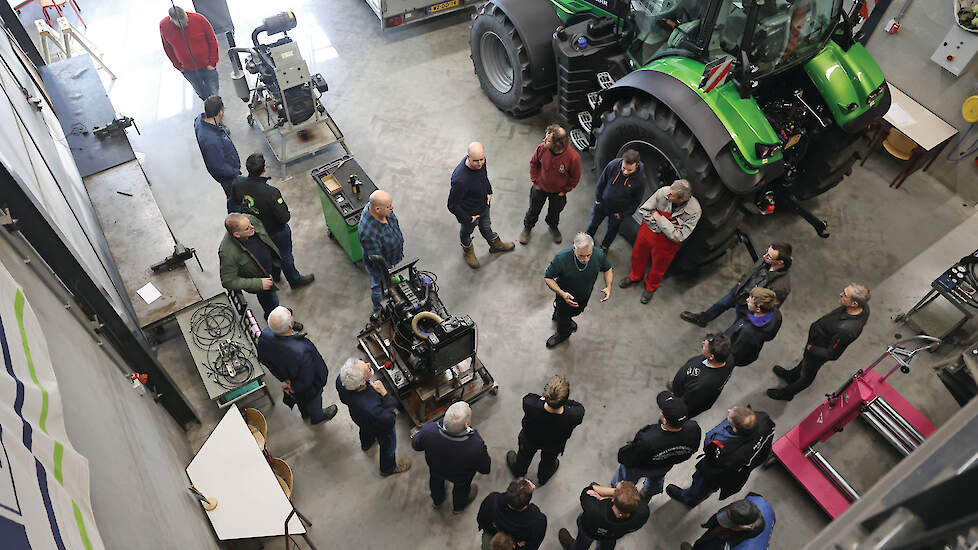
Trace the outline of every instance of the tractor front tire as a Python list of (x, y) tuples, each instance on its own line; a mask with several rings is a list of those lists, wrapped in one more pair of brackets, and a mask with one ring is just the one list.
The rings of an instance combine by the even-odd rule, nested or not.
[[(551, 101), (551, 95), (534, 89), (530, 73), (530, 63), (523, 40), (506, 14), (490, 0), (479, 9), (470, 30), (470, 50), (475, 72), (485, 93), (493, 104), (506, 113), (517, 118), (529, 116), (539, 111), (543, 105)], [(541, 29), (541, 32), (551, 33), (554, 29)]]
[(642, 154), (650, 188), (646, 193), (646, 198), (659, 187), (671, 184), (671, 181), (657, 181), (657, 175), (648, 169), (652, 164), (668, 162), (668, 170), (658, 169), (669, 180), (673, 173), (689, 181), (694, 194), (702, 207), (702, 215), (694, 231), (684, 242), (670, 269), (692, 272), (720, 257), (737, 242), (736, 231), (744, 216), (734, 195), (725, 187), (706, 152), (692, 131), (666, 105), (647, 97), (633, 97), (617, 101), (613, 109), (602, 114), (600, 123), (594, 131), (596, 137), (595, 156), (596, 170), (600, 173), (607, 163), (624, 153), (627, 148), (636, 148)]

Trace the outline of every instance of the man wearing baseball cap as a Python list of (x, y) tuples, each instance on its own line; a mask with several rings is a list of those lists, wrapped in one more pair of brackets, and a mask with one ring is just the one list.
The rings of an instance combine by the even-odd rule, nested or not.
[(701, 526), (707, 530), (692, 546), (687, 541), (681, 544), (680, 550), (722, 550), (736, 547), (741, 543), (759, 536), (765, 532), (765, 519), (756, 503), (749, 499), (744, 499), (726, 506), (720, 510)]
[(685, 402), (668, 391), (658, 393), (657, 402), (661, 412), (658, 423), (646, 426), (637, 432), (631, 441), (618, 450), (618, 466), (610, 485), (615, 486), (619, 481), (626, 480), (637, 484), (641, 478), (645, 478), (645, 483), (640, 493), (642, 498), (647, 502), (655, 495), (662, 492), (664, 476), (673, 466), (689, 459), (698, 449), (701, 429), (695, 421), (688, 418), (688, 410)]

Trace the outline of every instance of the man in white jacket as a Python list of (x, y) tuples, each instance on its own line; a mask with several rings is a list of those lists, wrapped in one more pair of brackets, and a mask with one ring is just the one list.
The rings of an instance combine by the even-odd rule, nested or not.
[(642, 304), (647, 304), (651, 299), (683, 241), (693, 232), (702, 212), (698, 201), (692, 194), (690, 183), (684, 179), (675, 180), (670, 186), (658, 189), (638, 210), (644, 218), (634, 242), (631, 260), (632, 265), (630, 275), (622, 279), (619, 286), (624, 289), (645, 279), (645, 288), (641, 298)]

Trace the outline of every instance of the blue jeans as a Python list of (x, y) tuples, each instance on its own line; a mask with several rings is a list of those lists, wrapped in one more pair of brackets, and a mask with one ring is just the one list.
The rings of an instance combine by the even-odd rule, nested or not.
[(614, 213), (606, 211), (601, 204), (595, 204), (593, 208), (589, 224), (586, 233), (594, 237), (600, 224), (607, 218), (608, 222), (607, 230), (605, 236), (600, 245), (603, 248), (608, 248), (612, 243), (618, 234), (623, 215), (619, 213)]
[(611, 481), (610, 487), (614, 487), (621, 481), (629, 481), (637, 484), (641, 478), (645, 478), (645, 482), (641, 491), (643, 498), (647, 500), (653, 496), (661, 493), (663, 489), (664, 477), (670, 468), (660, 469), (647, 469), (632, 467), (626, 469), (622, 464), (618, 464), (616, 471)]
[(460, 241), (463, 246), (467, 247), (472, 244), (472, 233), (478, 225), (480, 232), (487, 242), (490, 242), (498, 236), (491, 228), (491, 222), (488, 204), (480, 214), (478, 220), (461, 223), (460, 229)]
[[(574, 544), (571, 548), (574, 550), (586, 550), (590, 548), (594, 540), (583, 531), (582, 526), (582, 518), (583, 514), (580, 514), (577, 519), (577, 525), (578, 529)], [(597, 550), (612, 550), (616, 547), (617, 539), (612, 540), (598, 541)]]
[(195, 71), (182, 71), (184, 78), (190, 83), (198, 97), (204, 100), (219, 93), (219, 77), (217, 69), (209, 70), (205, 68)]
[(688, 506), (692, 507), (696, 506), (712, 494), (720, 489), (719, 478), (704, 475), (699, 470), (695, 470), (692, 479), (690, 487), (682, 492), (682, 499)]
[[(729, 309), (733, 308), (737, 305), (736, 298), (737, 289), (739, 285), (735, 284), (728, 293), (711, 306), (699, 316), (701, 322), (707, 323), (713, 320)], [(738, 309), (735, 309), (737, 321), (746, 315)]]
[(368, 267), (367, 270), (371, 278), (370, 293), (371, 299), (373, 306), (373, 310), (376, 311), (380, 309), (382, 300), (382, 286), (381, 282), (382, 278), (381, 274), (377, 272), (373, 269)]
[(276, 233), (269, 235), (279, 251), (282, 272), (289, 284), (294, 286), (301, 276), (295, 266), (294, 258), (292, 248), (292, 235), (290, 227), (287, 223), (282, 230)]
[[(468, 504), (469, 495), (472, 481), (472, 476), (466, 480), (453, 482), (452, 494), (453, 506), (453, 510), (460, 511)], [(430, 470), (429, 481), (430, 494), (434, 504), (439, 505), (446, 500), (446, 496), (445, 482), (450, 480), (448, 480), (431, 471)]]
[(393, 427), (384, 435), (377, 435), (366, 432), (361, 427), (359, 435), (362, 447), (367, 448), (372, 445), (374, 441), (378, 441), (380, 448), (380, 472), (386, 474), (393, 473), (396, 467), (395, 450), (396, 452), (396, 435)]

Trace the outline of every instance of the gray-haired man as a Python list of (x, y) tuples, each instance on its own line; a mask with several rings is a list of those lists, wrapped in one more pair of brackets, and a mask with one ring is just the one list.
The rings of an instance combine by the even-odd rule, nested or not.
[(578, 327), (572, 318), (583, 312), (590, 298), (598, 273), (603, 271), (605, 286), (601, 290), (602, 294), (601, 303), (610, 298), (613, 275), (612, 267), (603, 250), (594, 248), (593, 238), (586, 233), (578, 233), (574, 238), (572, 247), (558, 252), (549, 264), (544, 276), (545, 283), (555, 294), (553, 319), (557, 324), (557, 332), (547, 340), (546, 347), (551, 348), (568, 339)]
[(447, 410), (442, 420), (430, 422), (424, 425), (412, 439), (412, 448), (418, 451), (424, 451), (430, 474), (429, 480), (430, 494), (435, 508), (439, 508), (446, 499), (445, 481), (453, 483), (452, 497), (454, 514), (461, 513), (467, 505), (475, 499), (479, 488), (471, 482), (476, 473), (489, 474), (491, 462), (485, 443), (477, 431), (470, 426), (471, 418), (471, 408), (462, 400), (451, 405)]
[(638, 209), (644, 218), (634, 242), (631, 260), (631, 271), (628, 277), (622, 279), (619, 286), (624, 289), (645, 279), (645, 289), (641, 297), (641, 303), (647, 304), (661, 284), (662, 279), (684, 241), (693, 231), (701, 215), (701, 208), (698, 201), (692, 194), (691, 186), (687, 180), (681, 179), (673, 182), (670, 186), (660, 188)]
[(388, 395), (383, 383), (377, 380), (371, 382), (372, 369), (366, 362), (350, 357), (341, 368), (336, 381), (336, 387), (340, 400), (348, 406), (350, 416), (359, 429), (362, 450), (367, 451), (377, 441), (380, 445), (380, 474), (386, 476), (407, 471), (411, 466), (411, 459), (395, 460), (396, 443), (395, 424), (397, 403)]

